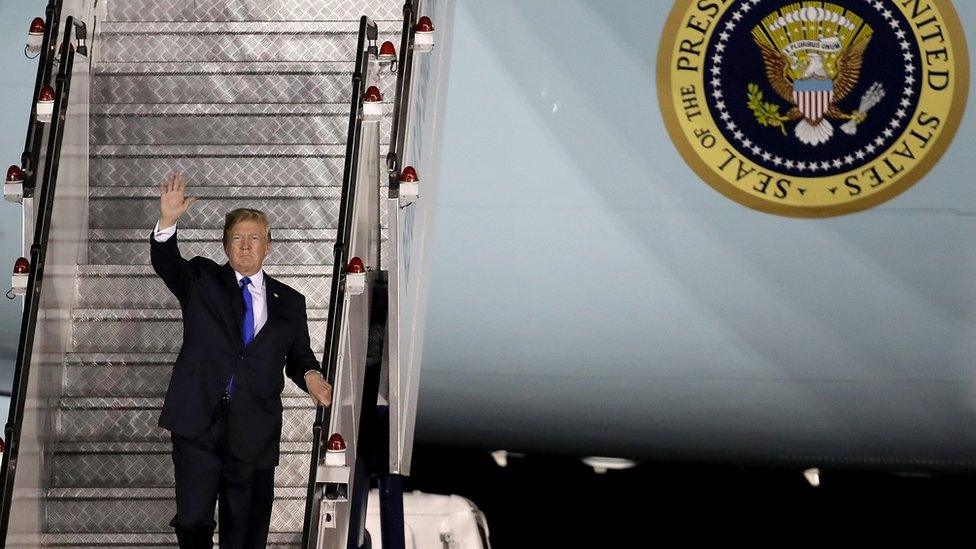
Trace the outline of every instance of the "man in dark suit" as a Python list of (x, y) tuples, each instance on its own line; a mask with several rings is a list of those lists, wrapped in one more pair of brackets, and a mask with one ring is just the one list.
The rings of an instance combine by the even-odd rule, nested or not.
[(235, 209), (225, 217), (223, 244), (229, 261), (221, 265), (205, 257), (182, 258), (177, 245), (176, 222), (196, 199), (184, 196), (186, 181), (182, 173), (170, 175), (160, 186), (160, 219), (150, 238), (152, 267), (180, 302), (183, 319), (183, 343), (171, 377), (158, 425), (171, 431), (177, 511), (172, 523), (182, 548), (212, 547), (214, 507), (219, 494), (220, 548), (266, 547), (273, 499), (274, 471), (278, 463), (283, 411), (280, 396), (285, 384), (281, 368), (317, 405), (330, 406), (333, 388), (325, 381), (310, 346), (305, 297), (262, 271), (262, 264), (271, 247), (271, 231), (265, 214), (255, 209)]

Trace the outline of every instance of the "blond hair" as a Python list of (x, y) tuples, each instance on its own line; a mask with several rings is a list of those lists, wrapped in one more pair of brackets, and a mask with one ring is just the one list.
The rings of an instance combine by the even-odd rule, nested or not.
[(262, 222), (266, 228), (266, 237), (269, 244), (272, 239), (271, 230), (271, 226), (266, 214), (259, 210), (248, 208), (238, 208), (228, 212), (225, 216), (225, 222), (223, 232), (223, 244), (226, 248), (230, 237), (230, 232), (235, 225), (242, 221), (256, 220)]

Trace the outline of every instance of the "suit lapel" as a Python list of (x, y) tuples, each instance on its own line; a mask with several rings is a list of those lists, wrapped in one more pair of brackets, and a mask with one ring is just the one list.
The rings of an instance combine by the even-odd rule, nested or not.
[(227, 261), (224, 265), (221, 275), (221, 283), (226, 295), (226, 301), (229, 307), (229, 311), (230, 318), (227, 324), (231, 326), (234, 338), (239, 348), (243, 348), (243, 341), (242, 328), (244, 311), (244, 307), (242, 294), (237, 282), (233, 268)]

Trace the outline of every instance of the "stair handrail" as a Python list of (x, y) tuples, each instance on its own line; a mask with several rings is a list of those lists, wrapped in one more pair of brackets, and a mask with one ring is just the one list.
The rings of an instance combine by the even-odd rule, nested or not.
[(43, 131), (38, 131), (38, 122), (36, 118), (36, 107), (41, 87), (49, 82), (53, 68), (63, 0), (50, 0), (45, 10), (45, 28), (39, 58), (36, 78), (31, 103), (31, 107), (24, 149), (21, 158), (21, 169), (24, 173), (23, 190), (23, 198), (32, 198), (34, 192)]
[[(55, 79), (55, 94), (52, 117), (49, 128), (46, 157), (35, 212), (35, 227), (30, 254), (30, 269), (27, 282), (18, 348), (15, 365), (8, 419), (5, 428), (6, 451), (2, 455), (0, 471), (0, 541), (6, 540), (19, 450), (19, 444), (31, 363), (34, 339), (42, 286), (47, 247), (54, 202), (62, 140), (69, 96), (75, 49), (71, 41), (71, 33), (78, 24), (80, 40), (84, 32), (84, 22), (75, 23), (73, 16), (68, 16), (65, 21), (64, 34), (60, 47), (58, 72)], [(44, 132), (35, 130), (39, 134)]]
[[(361, 16), (359, 24), (356, 61), (352, 79), (348, 128), (337, 234), (334, 250), (329, 309), (323, 359), (324, 376), (331, 386), (335, 387), (342, 321), (345, 299), (345, 271), (349, 246), (353, 229), (352, 211), (358, 182), (359, 154), (362, 132), (362, 114), (364, 87), (370, 56), (377, 57), (376, 41), (378, 36), (378, 25), (366, 16)], [(317, 405), (312, 437), (312, 442), (301, 548), (308, 549), (314, 547), (312, 523), (317, 517), (313, 517), (317, 470), (323, 451), (323, 432), (329, 433), (331, 421), (330, 408)]]
[(406, 141), (405, 135), (413, 74), (413, 53), (417, 20), (417, 12), (414, 7), (412, 0), (406, 0), (403, 6), (403, 20), (400, 49), (400, 60), (397, 67), (397, 77), (393, 110), (391, 132), (386, 160), (389, 181), (388, 196), (393, 199), (399, 197), (399, 177)]

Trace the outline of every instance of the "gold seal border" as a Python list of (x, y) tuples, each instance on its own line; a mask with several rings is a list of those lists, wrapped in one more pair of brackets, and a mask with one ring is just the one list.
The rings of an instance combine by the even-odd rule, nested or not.
[(957, 13), (950, 0), (928, 0), (939, 10), (948, 31), (956, 61), (957, 78), (955, 84), (958, 93), (954, 94), (948, 110), (949, 116), (938, 140), (910, 172), (886, 188), (863, 198), (850, 200), (836, 205), (809, 207), (774, 203), (739, 189), (716, 173), (702, 160), (683, 132), (674, 105), (671, 83), (671, 54), (682, 23), (692, 5), (682, 0), (675, 0), (665, 24), (658, 50), (656, 72), (658, 103), (670, 138), (687, 165), (707, 184), (731, 200), (759, 211), (793, 218), (821, 218), (848, 214), (870, 209), (897, 196), (919, 181), (941, 158), (953, 140), (962, 121), (969, 94), (969, 52), (965, 34)]

